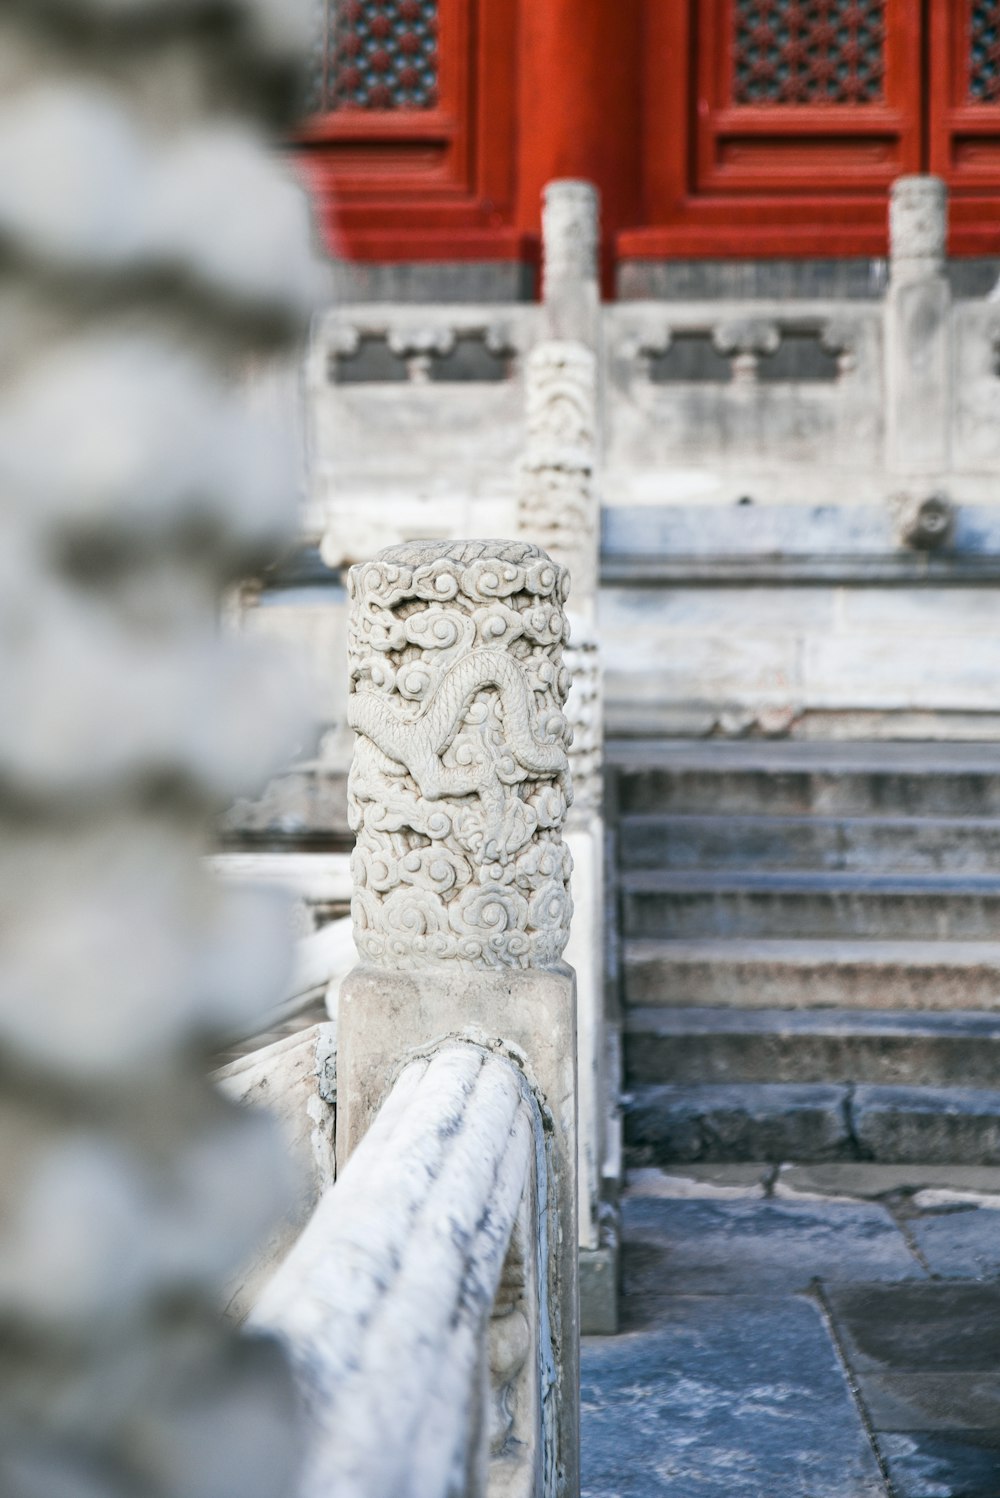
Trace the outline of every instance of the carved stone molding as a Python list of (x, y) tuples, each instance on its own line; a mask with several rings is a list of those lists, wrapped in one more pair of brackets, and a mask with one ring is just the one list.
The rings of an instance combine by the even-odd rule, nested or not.
[(893, 281), (938, 273), (943, 265), (946, 252), (947, 226), (947, 187), (939, 177), (920, 175), (898, 178), (891, 186), (889, 216), (891, 265)]
[(522, 541), (415, 542), (388, 549), (348, 574), (351, 600), (349, 723), (358, 736), (349, 784), (349, 815), (358, 840), (353, 858), (355, 940), (364, 962), (391, 969), (457, 964), (471, 969), (551, 966), (559, 961), (569, 935), (571, 860), (560, 835), (571, 796), (567, 749), (571, 735), (563, 710), (570, 680), (561, 655), (567, 629), (563, 606), (568, 586), (567, 572), (536, 547)]
[(575, 627), (565, 654), (565, 661), (571, 677), (571, 687), (565, 710), (574, 736), (569, 755), (574, 797), (569, 819), (571, 825), (584, 822), (601, 810), (603, 794), (602, 772), (603, 756), (602, 748), (603, 726), (600, 657), (596, 636)]
[(595, 595), (597, 586), (599, 513), (594, 481), (596, 438), (596, 361), (590, 350), (580, 343), (566, 340), (550, 340), (537, 345), (526, 362), (527, 450), (521, 469), (519, 488), (519, 530), (569, 570), (572, 602), (584, 608)]

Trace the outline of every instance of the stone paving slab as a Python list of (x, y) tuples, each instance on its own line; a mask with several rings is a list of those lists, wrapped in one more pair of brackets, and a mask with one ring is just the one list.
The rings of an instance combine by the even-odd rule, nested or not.
[(672, 1297), (664, 1307), (660, 1330), (610, 1339), (585, 1339), (582, 1357), (582, 1498), (791, 1498), (884, 1498), (885, 1489), (856, 1407), (817, 1306), (804, 1297), (730, 1296)]
[(894, 1498), (996, 1498), (1000, 1490), (1000, 1436), (983, 1436), (976, 1433), (958, 1434), (909, 1434), (886, 1435), (880, 1439), (881, 1453), (893, 1485)]
[(1000, 1197), (1000, 1167), (925, 1163), (888, 1164), (865, 1161), (807, 1165), (785, 1164), (780, 1167), (774, 1186), (774, 1194), (792, 1199), (814, 1196), (840, 1196), (856, 1198), (876, 1198), (894, 1193), (936, 1190)]
[[(694, 1165), (631, 1172), (623, 1201), (626, 1336), (590, 1341), (584, 1347), (583, 1498), (903, 1498), (1000, 1498), (1000, 1229), (995, 1172), (939, 1165), (883, 1166), (861, 1163), (816, 1166)], [(934, 1192), (974, 1193), (984, 1205), (922, 1211)], [(769, 1196), (782, 1181), (803, 1195)], [(907, 1240), (925, 1257), (926, 1273)]]
[(908, 1372), (899, 1374), (859, 1376), (857, 1382), (860, 1395), (874, 1430), (879, 1433), (920, 1432), (932, 1433), (966, 1430), (1000, 1433), (1000, 1380), (997, 1375), (974, 1372), (927, 1373)]
[(834, 1286), (826, 1291), (827, 1304), (848, 1363), (858, 1374), (910, 1371), (943, 1373), (984, 1371), (995, 1375), (1000, 1390), (1000, 1286), (960, 1283), (911, 1282), (896, 1284)]
[(924, 1271), (912, 1254), (901, 1231), (885, 1208), (873, 1203), (677, 1200), (634, 1196), (623, 1202), (625, 1315), (636, 1314), (663, 1297), (680, 1293), (726, 1294), (771, 1289), (782, 1294), (806, 1288), (815, 1277), (835, 1283), (847, 1280), (901, 1280), (924, 1277)]
[[(946, 1278), (980, 1280), (1000, 1277), (1000, 1215), (995, 1210), (963, 1209), (920, 1216), (909, 1224), (909, 1231), (933, 1274)], [(1000, 1365), (1000, 1339), (998, 1339), (997, 1361)]]

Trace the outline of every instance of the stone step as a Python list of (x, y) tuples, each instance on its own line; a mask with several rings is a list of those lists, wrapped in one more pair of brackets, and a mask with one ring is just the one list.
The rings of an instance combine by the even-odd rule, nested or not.
[(734, 870), (792, 870), (965, 874), (986, 874), (1000, 867), (1000, 819), (944, 817), (833, 817), (676, 814), (668, 815), (623, 815), (618, 824), (619, 865), (627, 871), (723, 868)]
[(922, 939), (984, 941), (1000, 930), (1000, 878), (981, 875), (866, 875), (847, 873), (740, 873), (691, 870), (687, 872), (633, 872), (620, 879), (623, 936), (689, 939), (709, 937), (758, 939), (771, 937), (806, 938)]
[(724, 815), (915, 816), (975, 818), (1000, 816), (1000, 758), (991, 745), (965, 744), (764, 741), (614, 740), (606, 745), (606, 761), (613, 776), (618, 813), (624, 816), (671, 813)]
[(672, 941), (631, 939), (625, 944), (623, 971), (626, 1003), (638, 1006), (706, 1006), (867, 1009), (886, 1010), (1000, 1010), (1000, 942), (755, 940), (729, 941)]
[(968, 1011), (930, 1014), (828, 1010), (811, 1011), (770, 1009), (748, 1010), (650, 1007), (629, 1010), (625, 1017), (624, 1049), (627, 1085), (654, 1083), (691, 1084), (743, 1082), (778, 1083), (870, 1083), (915, 1086), (988, 1088), (1000, 1082), (1000, 1015)]
[(819, 1084), (696, 1084), (692, 1085), (646, 1084), (633, 1087), (623, 1102), (627, 1162), (633, 1166), (704, 1161), (793, 1161), (803, 1163), (857, 1159), (888, 1163), (1000, 1165), (1000, 1092), (986, 1089), (883, 1086), (850, 1087)]

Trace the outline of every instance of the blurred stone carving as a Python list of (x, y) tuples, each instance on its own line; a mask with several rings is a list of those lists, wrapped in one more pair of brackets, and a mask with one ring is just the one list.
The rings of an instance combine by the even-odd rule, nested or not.
[(570, 860), (560, 835), (571, 793), (566, 749), (570, 735), (563, 711), (569, 679), (562, 662), (567, 574), (535, 546), (508, 542), (412, 543), (387, 550), (349, 573), (351, 599), (349, 720), (358, 735), (349, 788), (351, 822), (357, 836), (353, 911), (357, 946), (364, 960), (388, 968), (432, 966), (447, 960), (472, 968), (548, 966), (559, 960), (567, 939), (571, 909), (568, 887)]
[(260, 651), (219, 637), (224, 590), (267, 559), (295, 524), (295, 455), (281, 425), (255, 418), (237, 380), (253, 363), (291, 357), (317, 290), (304, 198), (263, 137), (292, 121), (303, 5), (241, 0), (214, 8), (210, 28), (199, 5), (50, 2), (11, 10), (4, 20), (5, 93), (0, 118), (0, 227), (5, 338), (0, 378), (0, 673), (6, 686), (0, 728), (0, 1180), (0, 1311), (6, 1331), (0, 1385), (0, 1489), (6, 1498), (101, 1498), (130, 1491), (165, 1498), (276, 1498), (289, 1493), (298, 1454), (291, 1381), (277, 1347), (222, 1324), (223, 1295), (289, 1198), (288, 1164), (271, 1123), (224, 1100), (206, 1078), (210, 1053), (279, 997), (291, 947), (284, 908), (252, 891), (225, 893), (201, 864), (211, 817), (284, 761), (302, 735), (283, 667)]
[(953, 535), (956, 518), (954, 506), (945, 495), (937, 493), (926, 495), (903, 492), (893, 496), (891, 503), (897, 538), (900, 544), (916, 550), (928, 551), (944, 549)]
[(527, 450), (521, 467), (519, 493), (519, 530), (569, 570), (572, 605), (574, 609), (597, 593), (598, 505), (594, 487), (596, 439), (596, 359), (585, 345), (567, 340), (550, 340), (535, 346), (526, 363)]
[(596, 636), (580, 631), (572, 636), (565, 652), (565, 661), (572, 680), (565, 711), (573, 733), (569, 757), (574, 797), (569, 819), (573, 824), (582, 823), (594, 815), (600, 815), (602, 799), (603, 731), (601, 694), (601, 672), (599, 648)]
[(892, 277), (894, 281), (921, 279), (942, 269), (946, 252), (948, 217), (947, 189), (943, 179), (928, 175), (898, 177), (890, 189), (889, 224)]

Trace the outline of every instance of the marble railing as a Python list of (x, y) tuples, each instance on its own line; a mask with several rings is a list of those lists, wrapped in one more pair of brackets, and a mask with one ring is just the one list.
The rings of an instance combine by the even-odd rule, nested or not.
[(299, 1491), (303, 1498), (442, 1498), (543, 1497), (569, 1491), (560, 1479), (555, 1410), (559, 1387), (548, 1304), (547, 1146), (540, 1108), (522, 1072), (507, 1058), (468, 1044), (452, 1044), (407, 1064), (335, 1185), (321, 1199), (308, 1226), (256, 1306), (251, 1324), (281, 1336), (299, 1378), (306, 1406), (306, 1453)]

